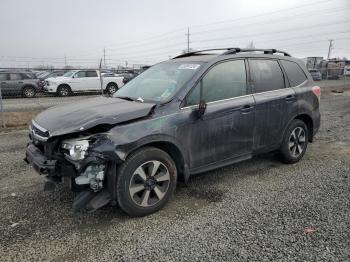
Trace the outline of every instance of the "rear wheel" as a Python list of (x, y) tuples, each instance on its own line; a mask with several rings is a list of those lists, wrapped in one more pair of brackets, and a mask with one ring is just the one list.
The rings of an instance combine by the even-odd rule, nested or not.
[(306, 124), (302, 121), (298, 119), (294, 119), (286, 131), (280, 150), (280, 152), (282, 159), (285, 163), (295, 163), (299, 161), (304, 155), (306, 151), (308, 143), (308, 130)]
[(31, 98), (35, 96), (36, 92), (35, 88), (30, 86), (26, 87), (24, 87), (23, 92), (23, 96), (27, 98)]
[(155, 212), (159, 210), (169, 201), (172, 196), (176, 186), (177, 176), (177, 170), (174, 162), (166, 152), (156, 148), (148, 147), (137, 151), (128, 158), (120, 167), (118, 171), (117, 186), (117, 197), (118, 203), (122, 210), (131, 216), (144, 216)]
[(113, 95), (118, 89), (118, 86), (114, 83), (109, 83), (107, 86), (106, 90), (109, 95)]
[(70, 95), (71, 91), (70, 87), (67, 85), (62, 85), (58, 87), (57, 91), (57, 95), (61, 97), (64, 97)]

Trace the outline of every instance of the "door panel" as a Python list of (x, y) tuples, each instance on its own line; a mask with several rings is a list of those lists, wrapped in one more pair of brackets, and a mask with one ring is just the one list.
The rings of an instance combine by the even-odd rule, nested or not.
[(6, 73), (1, 73), (0, 76), (0, 83), (1, 91), (2, 95), (7, 95), (11, 94), (10, 89), (10, 87), (8, 79), (8, 74)]
[(73, 76), (75, 77), (70, 80), (70, 85), (71, 87), (73, 92), (76, 91), (82, 91), (86, 90), (85, 78), (85, 72), (83, 71), (79, 71)]
[[(190, 157), (190, 168), (194, 169), (232, 159), (244, 155), (251, 154), (253, 143), (254, 119), (255, 102), (253, 96), (249, 94), (246, 79), (245, 60), (239, 60), (226, 61), (215, 65), (206, 73), (189, 94), (186, 98), (186, 105), (190, 107), (182, 109), (184, 113), (189, 119), (189, 124), (181, 132), (186, 145), (187, 144)], [(208, 104), (205, 113), (200, 117), (198, 117), (198, 104), (201, 99)]]
[(254, 94), (255, 104), (256, 102), (255, 118), (256, 120), (255, 125), (254, 146), (254, 150), (257, 150), (274, 145), (279, 143), (282, 138), (284, 127), (288, 123), (290, 114), (291, 114), (288, 109), (295, 101), (295, 93), (293, 89), (289, 88), (286, 88), (273, 91), (261, 93)]
[(22, 75), (18, 73), (10, 73), (9, 75), (9, 79), (7, 82), (7, 89), (10, 94), (17, 94), (21, 93), (21, 87), (23, 86), (23, 82)]
[(255, 116), (254, 145), (254, 151), (264, 150), (274, 146), (278, 146), (281, 142), (283, 135), (284, 128), (289, 121), (292, 115), (291, 109), (295, 103), (296, 99), (294, 90), (291, 88), (285, 88), (287, 82), (283, 72), (277, 60), (273, 59), (249, 59), (250, 81), (256, 105)]
[(209, 103), (205, 113), (202, 118), (198, 118), (197, 113), (197, 107), (192, 107), (183, 109), (183, 114), (190, 119), (190, 124), (186, 125), (180, 132), (183, 134), (181, 136), (184, 140), (183, 144), (188, 145), (188, 149), (190, 154), (190, 164), (191, 168), (196, 168), (227, 159), (241, 156), (252, 152), (253, 141), (254, 105), (255, 103), (252, 95), (248, 95), (243, 97), (239, 97), (220, 102)]
[(86, 74), (87, 77), (85, 78), (86, 84), (86, 88), (87, 86), (88, 90), (93, 90), (95, 91), (100, 89), (100, 81), (96, 71), (92, 70), (93, 71), (87, 71)]

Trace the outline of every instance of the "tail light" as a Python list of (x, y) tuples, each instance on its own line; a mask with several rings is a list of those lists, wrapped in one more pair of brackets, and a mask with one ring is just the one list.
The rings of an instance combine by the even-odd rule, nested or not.
[(312, 91), (317, 97), (320, 102), (321, 94), (321, 88), (318, 86), (314, 86), (313, 88), (312, 86)]

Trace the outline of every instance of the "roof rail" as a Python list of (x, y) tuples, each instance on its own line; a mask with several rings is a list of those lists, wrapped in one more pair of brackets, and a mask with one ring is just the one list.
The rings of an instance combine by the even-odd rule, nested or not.
[(262, 52), (265, 54), (269, 54), (280, 53), (284, 55), (285, 56), (292, 56), (288, 53), (280, 50), (274, 49), (250, 49), (232, 48), (218, 48), (214, 49), (208, 49), (195, 51), (179, 55), (171, 59), (174, 59), (196, 55), (199, 53), (209, 51), (226, 50), (225, 52), (220, 55), (225, 55), (234, 54), (242, 52)]
[(292, 56), (288, 53), (280, 50), (274, 49), (248, 49), (234, 48), (232, 49), (227, 51), (222, 54), (223, 55), (231, 54), (235, 54), (241, 52), (255, 52), (255, 51), (259, 52), (263, 52), (265, 54), (269, 54), (280, 53), (284, 55), (285, 56)]
[(182, 54), (172, 58), (173, 59), (181, 58), (183, 57), (187, 57), (198, 54), (198, 53), (210, 51), (225, 50), (230, 51), (228, 50), (236, 49), (240, 49), (238, 48), (215, 48), (213, 49), (207, 49), (195, 51), (190, 52)]

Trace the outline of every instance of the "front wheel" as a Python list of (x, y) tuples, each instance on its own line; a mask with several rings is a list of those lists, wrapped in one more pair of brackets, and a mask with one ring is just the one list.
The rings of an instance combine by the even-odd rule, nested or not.
[(304, 155), (306, 151), (308, 143), (308, 130), (306, 124), (302, 121), (298, 119), (294, 119), (289, 126), (286, 132), (280, 149), (280, 153), (282, 157), (283, 162), (288, 163), (295, 163), (299, 161)]
[(57, 95), (61, 97), (64, 97), (70, 95), (71, 91), (70, 87), (66, 85), (62, 85), (58, 87), (57, 91)]
[(122, 164), (118, 170), (117, 185), (117, 198), (120, 208), (130, 216), (144, 216), (155, 212), (161, 209), (169, 201), (172, 196), (176, 186), (177, 176), (177, 170), (174, 162), (170, 156), (165, 152), (159, 149), (151, 147), (138, 150), (134, 153)]

